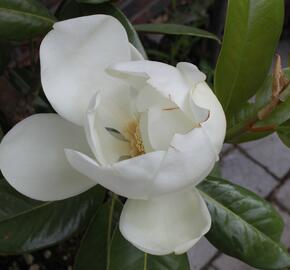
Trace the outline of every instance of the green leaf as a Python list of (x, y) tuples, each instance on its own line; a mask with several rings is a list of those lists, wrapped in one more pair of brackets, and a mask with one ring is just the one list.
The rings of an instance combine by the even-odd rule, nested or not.
[(0, 43), (0, 75), (2, 75), (10, 59), (10, 48), (8, 44), (4, 43)]
[(100, 209), (98, 209), (87, 230), (83, 237), (76, 259), (74, 269), (77, 270), (84, 270), (107, 269), (108, 261), (110, 260), (109, 256), (111, 239), (112, 233), (115, 229), (117, 225), (122, 208), (122, 204), (120, 201), (116, 201), (114, 197), (113, 199), (104, 204)]
[(145, 32), (162, 34), (179, 35), (183, 35), (199, 37), (211, 39), (218, 41), (220, 44), (220, 42), (219, 38), (215, 35), (211, 33), (201, 29), (195, 27), (183, 25), (173, 24), (168, 24), (144, 24), (134, 25), (135, 29), (140, 32)]
[(281, 140), (286, 146), (290, 148), (290, 121), (285, 122), (283, 125), (282, 125), (278, 127), (277, 131), (278, 135)]
[(122, 12), (122, 11), (112, 4), (108, 3), (103, 3), (105, 4), (101, 4), (94, 6), (93, 10), (89, 5), (83, 6), (83, 9), (86, 14), (89, 13), (91, 14), (98, 13), (110, 15), (114, 17), (120, 21), (125, 28), (126, 29), (129, 40), (138, 50), (143, 56), (145, 58), (147, 58), (145, 51), (137, 33), (131, 23), (128, 19)]
[(116, 230), (113, 237), (111, 249), (111, 257), (110, 266), (107, 270), (188, 270), (190, 269), (188, 261), (186, 254), (182, 255), (178, 255), (156, 256), (148, 255), (139, 250), (132, 245), (126, 240), (122, 236), (119, 230)]
[(198, 187), (202, 195), (206, 201), (212, 218), (212, 226), (210, 231), (206, 236), (213, 245), (223, 252), (239, 259), (254, 267), (264, 269), (282, 269), (290, 266), (290, 258), (287, 252), (279, 243), (283, 227), (283, 222), (281, 218), (271, 205), (254, 193), (220, 178), (208, 177), (206, 181), (202, 182)]
[(78, 230), (86, 225), (90, 220), (95, 211), (103, 201), (105, 192), (101, 187), (97, 186), (84, 193), (72, 198), (64, 200), (52, 202), (40, 202), (29, 199), (19, 194), (4, 182), (2, 181), (0, 187), (0, 254), (18, 254), (42, 248), (56, 243), (65, 239)]
[[(264, 107), (271, 101), (272, 89), (272, 76), (268, 76), (267, 78), (256, 94), (255, 103), (246, 103), (236, 112), (228, 115), (227, 123), (228, 125), (226, 140), (227, 143), (241, 143), (254, 140), (260, 139), (274, 132), (276, 130), (264, 132), (248, 132), (243, 128), (247, 126), (247, 123), (251, 123), (252, 119), (255, 119), (255, 127), (279, 126), (289, 119), (290, 119), (290, 98), (288, 97), (285, 101), (280, 103), (277, 107), (266, 119), (262, 120), (257, 120), (257, 115), (260, 110)], [(288, 68), (283, 70), (287, 78), (290, 79), (290, 69)]]
[(73, 0), (66, 0), (61, 3), (55, 15), (60, 20), (66, 20), (72, 18), (83, 16), (81, 9), (81, 5), (75, 1)]
[(49, 12), (49, 11), (36, 0), (0, 0), (0, 39), (5, 40), (19, 40), (28, 39), (37, 36), (41, 34), (45, 34), (52, 26), (55, 21), (53, 16)]
[(283, 24), (284, 12), (284, 0), (228, 0), (228, 7), (224, 38), (215, 73), (215, 91), (225, 110), (234, 110), (255, 94), (265, 79), (272, 61), (272, 58), (280, 36)]

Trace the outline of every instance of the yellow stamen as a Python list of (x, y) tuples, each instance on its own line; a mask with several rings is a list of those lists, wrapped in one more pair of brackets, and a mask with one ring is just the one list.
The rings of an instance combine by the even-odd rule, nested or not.
[(133, 157), (140, 155), (145, 154), (145, 151), (141, 135), (138, 122), (135, 120), (134, 120), (130, 122), (129, 123), (124, 130), (123, 134), (125, 138), (129, 141), (131, 148), (130, 155)]

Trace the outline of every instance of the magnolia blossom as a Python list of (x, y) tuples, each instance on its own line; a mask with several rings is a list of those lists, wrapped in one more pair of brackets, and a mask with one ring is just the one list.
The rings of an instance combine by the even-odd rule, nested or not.
[(211, 220), (207, 207), (195, 186), (209, 174), (218, 158), (225, 135), (226, 122), (223, 110), (217, 99), (205, 82), (205, 75), (190, 63), (180, 63), (175, 67), (166, 64), (144, 60), (140, 53), (130, 44), (125, 30), (119, 22), (111, 16), (97, 15), (73, 19), (56, 23), (53, 30), (47, 34), (41, 45), (40, 52), (42, 86), (49, 101), (58, 114), (36, 114), (17, 124), (4, 138), (0, 147), (0, 166), (3, 174), (11, 185), (20, 192), (32, 198), (40, 200), (55, 200), (64, 199), (81, 193), (97, 184), (127, 198), (120, 219), (120, 230), (124, 237), (137, 247), (145, 252), (158, 255), (173, 253), (179, 254), (185, 252), (197, 242), (210, 228)]

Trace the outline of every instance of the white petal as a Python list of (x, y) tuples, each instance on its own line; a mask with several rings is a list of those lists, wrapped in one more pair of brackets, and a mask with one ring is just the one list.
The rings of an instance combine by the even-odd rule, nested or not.
[[(123, 156), (129, 155), (130, 151), (130, 146), (128, 142), (119, 139), (113, 136), (107, 129), (113, 129), (121, 133), (126, 124), (132, 117), (128, 109), (129, 104), (126, 104), (126, 92), (121, 95), (115, 94), (117, 95), (102, 95), (103, 91), (94, 96), (90, 103), (88, 111), (85, 120), (85, 128), (87, 139), (96, 158), (100, 164), (111, 164), (116, 162)], [(119, 96), (119, 100), (117, 100)]]
[[(208, 116), (208, 111), (202, 108), (196, 106), (194, 115), (192, 114), (190, 100), (190, 92), (195, 86), (197, 84), (201, 82), (205, 79), (205, 75), (198, 70), (195, 66), (189, 63), (179, 63), (176, 68), (166, 64), (158, 62), (143, 60), (145, 61), (139, 61), (120, 63), (114, 65), (109, 68), (108, 71), (113, 76), (118, 77), (128, 82), (137, 89), (142, 89), (146, 88), (146, 92), (144, 91), (140, 93), (142, 101), (137, 103), (137, 107), (141, 112), (149, 106), (149, 101), (156, 100), (151, 106), (153, 106), (157, 103), (161, 103), (160, 98), (155, 96), (158, 94), (151, 94), (152, 90), (148, 89), (148, 85), (156, 91), (160, 95), (166, 98), (169, 102), (173, 102), (186, 114), (194, 120), (196, 124), (197, 124), (206, 120)], [(140, 106), (142, 103), (143, 98), (145, 100), (145, 104)]]
[(201, 82), (204, 82), (206, 79), (206, 75), (200, 71), (199, 70), (196, 66), (190, 63), (186, 62), (179, 62), (176, 67), (181, 73), (187, 81), (187, 83), (191, 85), (191, 87), (196, 85)]
[(156, 150), (167, 150), (175, 134), (184, 134), (189, 132), (194, 126), (194, 124), (177, 106), (165, 109), (161, 109), (157, 107), (153, 107), (149, 109), (147, 113), (148, 115), (148, 132), (149, 140), (152, 146)]
[(0, 167), (4, 176), (11, 185), (20, 192), (32, 198), (42, 200), (55, 200), (67, 198), (78, 194), (86, 190), (95, 185), (93, 181), (82, 175), (70, 166), (65, 157), (64, 148), (70, 147), (90, 154), (83, 129), (63, 119), (55, 114), (37, 114), (25, 119), (10, 130), (3, 139), (0, 146)]
[(147, 84), (144, 88), (139, 91), (136, 100), (136, 105), (138, 112), (144, 112), (150, 108), (151, 107), (167, 108), (171, 108), (177, 106), (176, 104), (172, 102), (167, 98), (164, 97), (151, 86)]
[(56, 111), (65, 118), (77, 124), (82, 125), (84, 116), (90, 100), (96, 92), (103, 89), (108, 91), (122, 85), (120, 81), (107, 75), (104, 70), (109, 66), (116, 63), (131, 60), (131, 46), (128, 40), (126, 32), (121, 23), (111, 16), (103, 15), (94, 15), (92, 16), (81, 17), (56, 23), (53, 30), (49, 32), (42, 42), (40, 50), (41, 70), (41, 78), (44, 91), (48, 99)]
[(226, 118), (222, 107), (217, 98), (212, 91), (205, 82), (198, 84), (192, 94), (192, 98), (194, 102), (200, 107), (208, 109), (210, 113), (207, 121), (201, 123), (201, 125), (208, 137), (216, 153), (217, 159), (218, 161), (218, 155), (221, 150), (224, 140), (226, 132)]
[(213, 168), (216, 160), (216, 154), (211, 145), (203, 128), (199, 127), (194, 129), (185, 135), (180, 134), (176, 134), (170, 144), (169, 149), (159, 169), (154, 181), (154, 187), (152, 188), (152, 192), (156, 192), (156, 196), (184, 189), (189, 186), (197, 185), (201, 181), (208, 175)]
[(140, 60), (144, 60), (144, 58), (141, 53), (136, 49), (138, 48), (135, 48), (130, 42), (131, 56), (131, 60), (134, 61)]
[(177, 104), (181, 109), (188, 100), (186, 98), (189, 91), (181, 73), (174, 67), (160, 62), (150, 61), (145, 60), (143, 61), (138, 61), (123, 63), (119, 63), (109, 68), (111, 74), (126, 80), (130, 82), (133, 87), (139, 88), (143, 88), (147, 83), (159, 92), (163, 96), (176, 104)]
[(125, 197), (137, 199), (147, 199), (151, 194), (152, 184), (154, 176), (164, 156), (165, 152), (162, 151), (154, 152), (139, 156), (116, 163), (112, 165), (101, 166), (95, 161), (82, 153), (68, 149), (66, 151), (66, 155), (71, 165), (80, 172), (106, 188), (116, 193)]
[(138, 248), (147, 253), (155, 255), (164, 255), (172, 253), (180, 254), (185, 252), (190, 248), (205, 234), (209, 231), (211, 224), (211, 219), (206, 205), (197, 190), (188, 190), (163, 196), (148, 200), (127, 200), (123, 209), (120, 220), (120, 230), (123, 236), (130, 242)]

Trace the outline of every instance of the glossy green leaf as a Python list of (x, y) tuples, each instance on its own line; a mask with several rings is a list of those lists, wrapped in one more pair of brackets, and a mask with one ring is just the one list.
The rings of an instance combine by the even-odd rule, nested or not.
[(188, 261), (186, 254), (182, 255), (153, 256), (148, 254), (148, 255), (139, 250), (132, 245), (126, 240), (122, 236), (119, 230), (116, 230), (112, 241), (111, 250), (111, 257), (110, 266), (107, 270), (188, 270), (190, 269)]
[(84, 193), (72, 198), (60, 201), (50, 202), (40, 202), (29, 199), (19, 194), (4, 182), (1, 182), (0, 189), (0, 254), (17, 254), (30, 251), (54, 244), (67, 238), (73, 233), (87, 225), (95, 211), (103, 201), (105, 192), (100, 186), (95, 187)]
[(109, 250), (111, 242), (112, 233), (116, 228), (122, 208), (122, 203), (119, 201), (111, 200), (106, 203), (99, 209), (98, 209), (87, 230), (83, 237), (76, 259), (74, 269), (77, 270), (84, 270), (107, 269), (107, 265), (110, 258)]
[(282, 125), (278, 127), (277, 131), (278, 135), (281, 140), (286, 146), (290, 148), (290, 121), (285, 122), (283, 125)]
[[(231, 143), (240, 143), (259, 139), (264, 137), (274, 132), (276, 130), (270, 131), (260, 132), (248, 132), (243, 128), (247, 126), (247, 123), (251, 123), (252, 119), (256, 121), (255, 127), (262, 127), (279, 126), (290, 118), (290, 96), (285, 101), (280, 103), (276, 109), (264, 120), (257, 120), (257, 116), (258, 112), (270, 102), (272, 93), (272, 76), (268, 76), (268, 77), (258, 91), (254, 103), (246, 103), (236, 112), (232, 114), (229, 114), (227, 121), (228, 126), (226, 138), (226, 142)], [(284, 73), (289, 80), (290, 78), (290, 68), (284, 69)]]
[(153, 24), (142, 24), (134, 25), (135, 29), (140, 32), (145, 32), (161, 34), (179, 35), (183, 35), (199, 37), (211, 39), (218, 41), (220, 44), (220, 42), (219, 38), (215, 35), (209, 32), (195, 27), (183, 25), (173, 24), (159, 24), (155, 23)]
[(210, 231), (206, 236), (213, 245), (223, 252), (239, 259), (254, 267), (262, 269), (282, 269), (290, 266), (290, 258), (286, 250), (279, 243), (283, 227), (283, 222), (281, 218), (270, 204), (252, 192), (222, 179), (213, 177), (208, 177), (205, 181), (200, 184), (198, 188), (206, 201), (212, 218), (212, 226)]
[(89, 5), (83, 6), (83, 10), (87, 13), (88, 12), (92, 14), (93, 13), (100, 13), (109, 15), (113, 16), (119, 20), (125, 28), (126, 29), (129, 40), (138, 50), (144, 57), (145, 58), (147, 58), (145, 51), (136, 31), (135, 30), (131, 23), (128, 19), (123, 13), (123, 12), (114, 5), (109, 3), (103, 3), (105, 4), (101, 4), (97, 5), (92, 9), (91, 5)]
[(0, 0), (0, 39), (5, 40), (19, 40), (28, 39), (37, 36), (41, 34), (45, 34), (52, 26), (54, 22), (54, 18), (44, 6), (42, 6), (40, 2), (36, 0)]
[(284, 0), (229, 0), (225, 30), (222, 48), (218, 60), (215, 76), (215, 91), (225, 110), (234, 110), (255, 94), (265, 79), (272, 61), (272, 58), (280, 36), (283, 24), (284, 12)]

